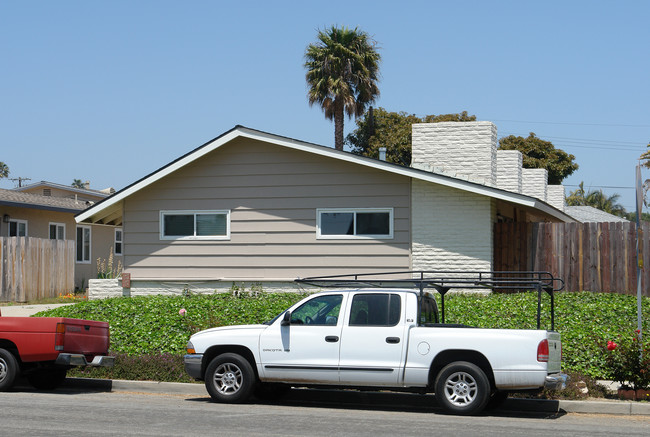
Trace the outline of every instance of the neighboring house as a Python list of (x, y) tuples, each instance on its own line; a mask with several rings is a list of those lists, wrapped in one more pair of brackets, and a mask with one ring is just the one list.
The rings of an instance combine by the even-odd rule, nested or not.
[[(121, 251), (122, 236), (120, 227), (79, 224), (75, 222), (74, 216), (99, 200), (107, 198), (108, 194), (93, 190), (77, 189), (47, 182), (40, 183), (10, 190), (0, 189), (0, 215), (2, 219), (0, 226), (0, 237), (31, 237), (49, 239), (74, 240), (76, 245), (75, 288), (86, 288), (89, 280), (97, 277), (97, 258), (107, 259), (111, 248), (117, 248)], [(62, 293), (73, 290), (61, 290)], [(43, 191), (49, 195), (42, 195)]]
[[(316, 275), (420, 269), (455, 270), (491, 270), (493, 257), (493, 224), (499, 220), (522, 221), (574, 221), (562, 211), (563, 197), (546, 193), (563, 193), (563, 187), (547, 188), (545, 179), (538, 198), (525, 194), (531, 177), (521, 166), (520, 152), (506, 154), (505, 171), (497, 160), (496, 127), (490, 122), (414, 124), (413, 169), (239, 126), (210, 141), (75, 216), (78, 223), (122, 226), (124, 233), (123, 259), (126, 273), (130, 273), (131, 291), (178, 291), (187, 287), (205, 290), (228, 287), (240, 281), (265, 283), (265, 288), (284, 287), (295, 278)], [(555, 208), (545, 201), (558, 200)]]
[(565, 212), (577, 221), (582, 223), (597, 222), (628, 222), (627, 219), (614, 215), (590, 206), (565, 206)]
[(12, 191), (16, 191), (40, 195), (50, 197), (64, 198), (73, 199), (82, 202), (88, 201), (91, 204), (103, 199), (114, 193), (114, 189), (110, 187), (102, 190), (89, 189), (90, 181), (84, 183), (85, 188), (77, 188), (45, 181), (38, 182), (15, 188)]

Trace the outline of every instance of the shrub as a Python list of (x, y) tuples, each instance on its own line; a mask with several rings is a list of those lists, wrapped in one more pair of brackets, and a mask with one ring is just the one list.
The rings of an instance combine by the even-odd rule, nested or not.
[(610, 340), (603, 342), (602, 347), (606, 352), (605, 365), (610, 377), (625, 387), (633, 389), (650, 389), (650, 344), (647, 340), (643, 341), (639, 331), (637, 330), (631, 335), (617, 337), (617, 342)]
[[(216, 326), (257, 323), (269, 320), (306, 295), (291, 293), (233, 293), (207, 295), (157, 296), (148, 297), (114, 298), (81, 302), (40, 313), (41, 316), (62, 316), (106, 321), (111, 324), (111, 350), (131, 356), (165, 353), (183, 355), (190, 335), (198, 330)], [(555, 329), (561, 333), (563, 345), (563, 369), (595, 379), (613, 378), (606, 362), (607, 354), (602, 339), (617, 339), (620, 332), (633, 332), (636, 328), (636, 300), (634, 296), (607, 293), (565, 292), (556, 294)], [(536, 293), (494, 294), (487, 295), (465, 294), (448, 294), (445, 301), (446, 322), (489, 328), (536, 329), (537, 297)], [(650, 316), (650, 298), (642, 298), (644, 331), (648, 331)], [(549, 299), (544, 299), (542, 309), (542, 329), (549, 327)], [(178, 314), (181, 309), (187, 310), (184, 315)]]
[(115, 359), (115, 365), (109, 368), (103, 367), (75, 367), (68, 372), (68, 376), (75, 377), (109, 379), (116, 379), (140, 381), (147, 380), (153, 381), (180, 382), (188, 383), (194, 381), (184, 370), (183, 355), (166, 353), (158, 354), (145, 354), (137, 356), (132, 356), (122, 353), (114, 353)]

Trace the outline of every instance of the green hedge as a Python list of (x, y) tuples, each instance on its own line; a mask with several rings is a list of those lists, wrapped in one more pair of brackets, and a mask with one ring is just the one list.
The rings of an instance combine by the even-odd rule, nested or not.
[[(260, 293), (256, 295), (245, 294), (238, 296), (227, 294), (197, 295), (170, 297), (165, 296), (116, 298), (84, 302), (58, 308), (37, 314), (37, 316), (60, 316), (107, 321), (111, 324), (111, 351), (128, 356), (144, 356), (160, 354), (182, 355), (189, 336), (199, 330), (214, 326), (259, 323), (272, 318), (306, 295), (287, 293), (278, 294)], [(557, 293), (555, 301), (556, 328), (562, 335), (563, 345), (564, 369), (596, 378), (609, 378), (604, 362), (604, 351), (601, 346), (606, 340), (633, 333), (637, 325), (637, 305), (635, 296), (586, 292), (570, 293)], [(534, 329), (536, 325), (537, 297), (535, 293), (481, 295), (469, 294), (449, 294), (445, 300), (446, 323), (461, 323), (472, 326), (490, 328)], [(644, 333), (650, 336), (650, 299), (643, 298)], [(543, 328), (549, 324), (549, 298), (545, 295), (542, 316)], [(185, 315), (178, 314), (181, 309), (186, 309)]]

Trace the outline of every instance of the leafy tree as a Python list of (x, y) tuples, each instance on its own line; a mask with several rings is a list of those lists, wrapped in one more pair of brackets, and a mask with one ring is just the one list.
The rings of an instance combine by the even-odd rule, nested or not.
[(532, 131), (527, 138), (512, 135), (499, 139), (499, 150), (519, 150), (523, 156), (523, 168), (545, 168), (548, 172), (548, 183), (556, 185), (561, 183), (565, 178), (573, 173), (579, 166), (574, 162), (575, 156), (567, 153), (560, 149), (556, 149), (551, 142), (540, 139)]
[(343, 150), (344, 112), (350, 117), (362, 115), (365, 110), (380, 94), (377, 84), (379, 76), (379, 65), (381, 57), (377, 51), (377, 44), (366, 32), (356, 29), (332, 27), (326, 30), (319, 31), (317, 37), (318, 41), (308, 46), (305, 53), (306, 80), (309, 87), (308, 96), (310, 106), (316, 103), (320, 105), (327, 119), (335, 121), (335, 146), (337, 150)]
[(591, 206), (611, 214), (622, 217), (626, 216), (625, 208), (619, 203), (620, 195), (615, 193), (608, 197), (602, 190), (589, 190), (587, 193), (584, 188), (584, 182), (581, 182), (576, 190), (571, 192), (566, 198), (567, 205), (572, 206)]
[(71, 185), (74, 188), (86, 189), (84, 182), (80, 179), (73, 179), (73, 181)]
[(8, 177), (10, 172), (9, 169), (9, 168), (5, 163), (0, 161), (0, 179)]
[(346, 137), (346, 144), (351, 146), (352, 153), (369, 157), (378, 157), (378, 148), (387, 147), (386, 160), (393, 163), (409, 166), (411, 162), (412, 128), (412, 124), (426, 122), (459, 121), (476, 121), (476, 115), (470, 115), (465, 111), (459, 114), (427, 115), (423, 118), (404, 112), (389, 112), (381, 108), (372, 109), (356, 120), (357, 128)]

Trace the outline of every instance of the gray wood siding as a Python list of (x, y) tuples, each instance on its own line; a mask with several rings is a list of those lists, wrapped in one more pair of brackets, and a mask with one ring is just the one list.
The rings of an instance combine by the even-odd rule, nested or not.
[[(159, 279), (290, 280), (300, 276), (335, 274), (351, 272), (408, 269), (410, 264), (410, 178), (359, 166), (341, 161), (254, 140), (237, 139), (127, 198), (124, 205), (124, 262), (133, 279)], [(394, 208), (394, 239), (318, 240), (316, 234), (316, 208)], [(160, 240), (159, 215), (161, 210), (231, 210), (231, 239), (226, 241)]]

